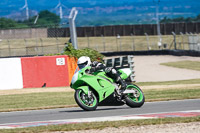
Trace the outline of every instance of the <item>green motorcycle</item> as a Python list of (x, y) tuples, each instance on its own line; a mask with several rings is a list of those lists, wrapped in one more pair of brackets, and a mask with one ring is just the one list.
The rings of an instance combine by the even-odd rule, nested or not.
[[(117, 101), (127, 105), (133, 108), (137, 107), (141, 107), (144, 103), (145, 99), (144, 95), (142, 91), (137, 85), (129, 83), (124, 91), (121, 90), (119, 85), (115, 83), (115, 82), (112, 78), (108, 77), (104, 71), (98, 71), (91, 74), (90, 75), (89, 71), (91, 67), (89, 66), (84, 68), (83, 68), (75, 73), (72, 78), (72, 80), (70, 86), (71, 88), (75, 89), (75, 93), (74, 95), (76, 103), (80, 106), (83, 110), (90, 111), (96, 110), (97, 107), (99, 103), (100, 103), (106, 99), (111, 96)], [(119, 69), (118, 72), (119, 72), (122, 79), (126, 81), (128, 79), (131, 74), (131, 70), (129, 68), (125, 68), (123, 69)]]

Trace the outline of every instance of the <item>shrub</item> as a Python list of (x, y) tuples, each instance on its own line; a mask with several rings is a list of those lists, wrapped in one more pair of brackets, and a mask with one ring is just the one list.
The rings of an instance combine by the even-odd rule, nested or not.
[(78, 58), (82, 56), (86, 56), (90, 57), (91, 61), (97, 61), (101, 62), (103, 61), (103, 57), (105, 57), (97, 51), (90, 48), (78, 49), (79, 50), (74, 49), (73, 45), (71, 43), (67, 43), (66, 47), (64, 48), (64, 52), (61, 54), (66, 55), (68, 55), (73, 57)]

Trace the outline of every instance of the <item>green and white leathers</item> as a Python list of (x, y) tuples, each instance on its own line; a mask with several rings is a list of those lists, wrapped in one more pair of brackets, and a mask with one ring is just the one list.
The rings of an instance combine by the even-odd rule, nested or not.
[[(102, 71), (98, 71), (91, 74), (89, 74), (90, 66), (87, 66), (76, 72), (73, 77), (71, 83), (71, 88), (75, 89), (75, 94), (74, 96), (77, 103), (81, 108), (87, 111), (91, 111), (96, 109), (99, 103), (106, 99), (108, 97), (112, 95), (117, 101), (126, 103), (129, 106), (134, 108), (135, 107), (141, 107), (144, 103), (145, 98), (142, 91), (139, 87), (134, 84), (128, 84), (126, 88), (126, 90), (120, 90), (120, 88), (118, 84), (116, 84), (114, 80), (106, 75), (106, 73)], [(124, 69), (120, 69), (118, 70), (122, 79), (125, 80), (131, 75), (131, 71), (128, 67)]]

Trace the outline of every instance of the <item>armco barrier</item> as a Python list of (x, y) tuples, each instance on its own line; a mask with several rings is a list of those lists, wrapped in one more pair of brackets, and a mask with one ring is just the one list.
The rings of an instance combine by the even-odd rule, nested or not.
[[(1, 71), (0, 80), (0, 90), (7, 89), (14, 89), (40, 87), (50, 87), (69, 86), (73, 75), (77, 66), (77, 59), (64, 55), (60, 55), (58, 56), (46, 56), (30, 57), (14, 58), (10, 58), (0, 59), (0, 73)], [(131, 68), (132, 71), (131, 80), (134, 81), (134, 69), (133, 71), (134, 65), (133, 56), (126, 56), (122, 57), (115, 57), (108, 59), (104, 60), (107, 67), (113, 67), (118, 69), (121, 68)]]
[(0, 59), (0, 90), (11, 89), (31, 88), (34, 87), (52, 87), (65, 86), (69, 86), (70, 83), (75, 70), (77, 66), (76, 63), (76, 59), (70, 57), (65, 55), (61, 55), (63, 56), (46, 56), (15, 58), (8, 58)]
[(134, 55), (167, 55), (182, 56), (189, 56), (200, 57), (200, 51), (186, 50), (150, 50), (148, 51), (130, 51), (114, 52), (104, 52), (100, 53), (103, 54), (103, 55), (108, 57), (111, 56), (119, 56)]
[(129, 56), (114, 57), (104, 59), (104, 60), (106, 67), (113, 67), (117, 69), (126, 68), (130, 68), (132, 72), (132, 74), (130, 76), (130, 80), (133, 82), (135, 82), (134, 76), (135, 78), (134, 72), (135, 74), (134, 67), (134, 62), (133, 58), (135, 58), (131, 55), (127, 55)]

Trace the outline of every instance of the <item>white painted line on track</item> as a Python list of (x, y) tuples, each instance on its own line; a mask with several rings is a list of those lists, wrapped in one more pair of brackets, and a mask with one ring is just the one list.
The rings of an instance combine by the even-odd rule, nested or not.
[(200, 99), (183, 99), (179, 100), (174, 100), (162, 101), (158, 101), (150, 102), (145, 102), (146, 105), (148, 103), (148, 104), (153, 103), (164, 103), (173, 102), (186, 101), (199, 101)]
[(36, 126), (49, 125), (66, 124), (78, 123), (95, 122), (112, 121), (130, 120), (136, 119), (134, 120), (141, 119), (152, 119), (155, 117), (151, 117), (135, 116), (111, 116), (109, 117), (102, 117), (86, 118), (74, 119), (58, 120), (41, 121), (27, 122), (18, 123), (14, 123), (0, 124), (0, 129), (16, 128), (20, 128)]
[(15, 127), (5, 126), (0, 126), (0, 129), (13, 129)]
[(191, 112), (200, 112), (200, 110), (189, 110), (185, 111), (178, 111), (166, 112), (162, 112), (148, 113), (138, 114), (128, 115), (126, 116), (131, 116), (144, 115), (158, 114), (171, 113), (177, 113), (178, 112), (182, 113), (186, 112), (184, 113)]
[[(181, 115), (186, 115), (191, 113), (195, 114), (196, 113), (198, 117), (200, 114), (200, 110), (191, 110), (189, 111), (184, 111), (166, 112), (151, 113), (141, 114), (136, 114), (130, 115), (116, 116), (100, 117), (88, 118), (72, 119), (58, 120), (40, 121), (27, 122), (15, 123), (0, 124), (0, 129), (4, 129), (19, 128), (31, 127), (44, 126), (50, 125), (67, 124), (78, 123), (95, 122), (112, 121), (132, 120), (145, 119), (151, 119), (160, 118), (156, 116), (163, 115), (161, 116), (165, 115), (166, 117), (171, 116), (169, 117), (181, 117)], [(181, 114), (180, 116), (177, 115)], [(174, 113), (174, 116), (173, 115)]]

